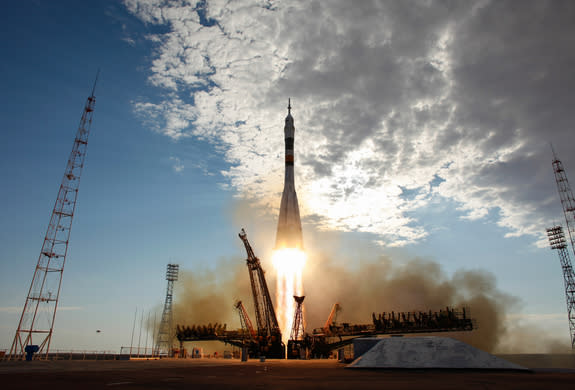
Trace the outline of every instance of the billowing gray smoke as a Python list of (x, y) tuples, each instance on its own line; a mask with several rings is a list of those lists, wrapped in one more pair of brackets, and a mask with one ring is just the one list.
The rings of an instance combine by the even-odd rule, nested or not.
[(388, 257), (380, 257), (377, 261), (363, 264), (351, 269), (319, 255), (310, 262), (307, 276), (314, 275), (314, 283), (306, 283), (306, 293), (311, 298), (307, 302), (307, 318), (309, 324), (321, 324), (327, 317), (332, 303), (339, 302), (342, 308), (340, 318), (346, 322), (359, 323), (368, 323), (372, 312), (379, 313), (385, 311), (435, 311), (447, 307), (468, 307), (473, 318), (477, 320), (478, 330), (471, 332), (463, 332), (450, 335), (490, 352), (495, 348), (501, 335), (505, 333), (504, 319), (506, 309), (513, 307), (518, 300), (496, 289), (493, 275), (480, 271), (458, 271), (451, 277), (446, 276), (439, 264), (429, 260), (413, 259), (399, 265), (394, 264)]
[[(339, 313), (338, 321), (360, 324), (371, 323), (371, 313), (398, 311), (437, 311), (446, 307), (467, 307), (471, 317), (476, 320), (477, 329), (471, 332), (462, 332), (445, 334), (490, 352), (543, 352), (567, 350), (567, 337), (564, 344), (548, 338), (539, 330), (522, 326), (508, 321), (508, 314), (518, 312), (520, 299), (498, 290), (494, 274), (479, 270), (461, 270), (449, 275), (443, 271), (439, 263), (428, 259), (414, 258), (402, 261), (375, 254), (373, 248), (367, 251), (357, 244), (358, 259), (350, 259), (349, 253), (354, 253), (347, 248), (347, 257), (337, 252), (337, 246), (315, 253), (308, 251), (308, 259), (304, 273), (306, 331), (310, 332), (314, 328), (324, 324), (334, 303), (339, 302), (343, 310)], [(226, 323), (229, 329), (239, 328), (239, 319), (233, 307), (235, 300), (241, 299), (254, 322), (253, 302), (244, 252), (239, 252), (236, 259), (221, 259), (213, 270), (181, 271), (180, 280), (176, 285), (174, 309), (175, 322), (179, 324), (189, 324)], [(264, 268), (271, 294), (275, 297), (275, 282), (274, 271), (269, 261), (271, 253), (271, 244), (266, 247), (264, 238), (254, 235), (252, 242)]]

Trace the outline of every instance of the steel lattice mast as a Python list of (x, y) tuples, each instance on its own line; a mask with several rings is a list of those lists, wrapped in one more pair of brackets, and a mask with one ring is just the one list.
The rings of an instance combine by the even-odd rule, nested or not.
[(296, 304), (296, 308), (291, 332), (290, 339), (296, 341), (303, 340), (304, 332), (303, 309), (303, 302), (306, 296), (293, 296)]
[(558, 190), (566, 222), (567, 229), (572, 249), (575, 254), (575, 199), (571, 190), (562, 162), (557, 157), (553, 150), (553, 167)]
[(179, 265), (175, 264), (167, 264), (166, 280), (168, 281), (165, 303), (159, 328), (157, 338), (155, 349), (156, 349), (155, 354), (159, 354), (163, 352), (170, 356), (172, 355), (173, 337), (174, 333), (172, 308), (173, 288), (174, 282), (178, 280)]
[(572, 348), (575, 348), (575, 276), (568, 252), (566, 241), (562, 226), (555, 226), (547, 229), (546, 228), (551, 248), (558, 251), (559, 256), (564, 278), (564, 282), (566, 297), (571, 343)]
[(62, 279), (78, 192), (81, 174), (87, 150), (87, 146), (95, 103), (95, 89), (98, 77), (97, 75), (91, 94), (87, 99), (61, 184), (59, 190), (29, 290), (10, 352), (10, 358), (20, 358), (24, 355), (26, 346), (31, 345), (38, 345), (38, 353), (48, 355), (51, 341), (61, 287)]

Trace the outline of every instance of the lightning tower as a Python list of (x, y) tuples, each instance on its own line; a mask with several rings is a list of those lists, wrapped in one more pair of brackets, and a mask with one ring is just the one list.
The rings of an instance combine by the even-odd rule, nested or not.
[(178, 264), (168, 264), (166, 273), (167, 289), (164, 307), (156, 341), (155, 352), (156, 355), (165, 354), (172, 357), (173, 336), (174, 334), (173, 317), (172, 307), (173, 289), (174, 282), (178, 280), (179, 266)]
[(98, 78), (97, 74), (91, 94), (86, 102), (65, 171), (51, 215), (48, 227), (23, 309), (9, 355), (11, 359), (21, 359), (25, 352), (34, 351), (47, 357), (49, 352), (63, 276), (71, 229), (79, 188), (81, 174), (87, 150), (88, 139), (95, 105), (95, 89)]

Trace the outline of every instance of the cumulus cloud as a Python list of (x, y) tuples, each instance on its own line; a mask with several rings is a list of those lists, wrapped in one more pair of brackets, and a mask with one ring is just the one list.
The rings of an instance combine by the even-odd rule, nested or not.
[(207, 1), (203, 2), (146, 0), (125, 0), (126, 9), (148, 24), (168, 26), (163, 31), (147, 36), (157, 47), (150, 65), (150, 82), (167, 93), (164, 101), (152, 102), (144, 98), (134, 102), (135, 111), (150, 128), (176, 140), (192, 136), (215, 144), (232, 166), (223, 173), (233, 188), (246, 198), (258, 199), (261, 205), (275, 211), (282, 187), (283, 120), (287, 98), (291, 96), (296, 129), (296, 184), (304, 219), (322, 229), (353, 230), (377, 234), (386, 245), (403, 245), (422, 239), (429, 233), (417, 219), (417, 210), (445, 199), (456, 201), (462, 218), (477, 219), (494, 214), (497, 224), (507, 229), (509, 237), (528, 234), (541, 238), (546, 225), (559, 211), (553, 182), (548, 141), (554, 141), (567, 167), (574, 141), (570, 127), (575, 91), (573, 40), (575, 7), (570, 1), (524, 1), (519, 8), (516, 2), (386, 1)]

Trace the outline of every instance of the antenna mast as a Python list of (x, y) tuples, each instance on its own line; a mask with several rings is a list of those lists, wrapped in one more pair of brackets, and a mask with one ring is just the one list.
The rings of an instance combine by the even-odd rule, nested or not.
[(10, 352), (10, 359), (21, 359), (26, 351), (37, 352), (48, 356), (61, 287), (63, 273), (68, 247), (71, 229), (78, 193), (80, 178), (87, 150), (87, 145), (95, 103), (95, 82), (91, 94), (87, 99), (78, 128), (53, 210), (29, 290)]

